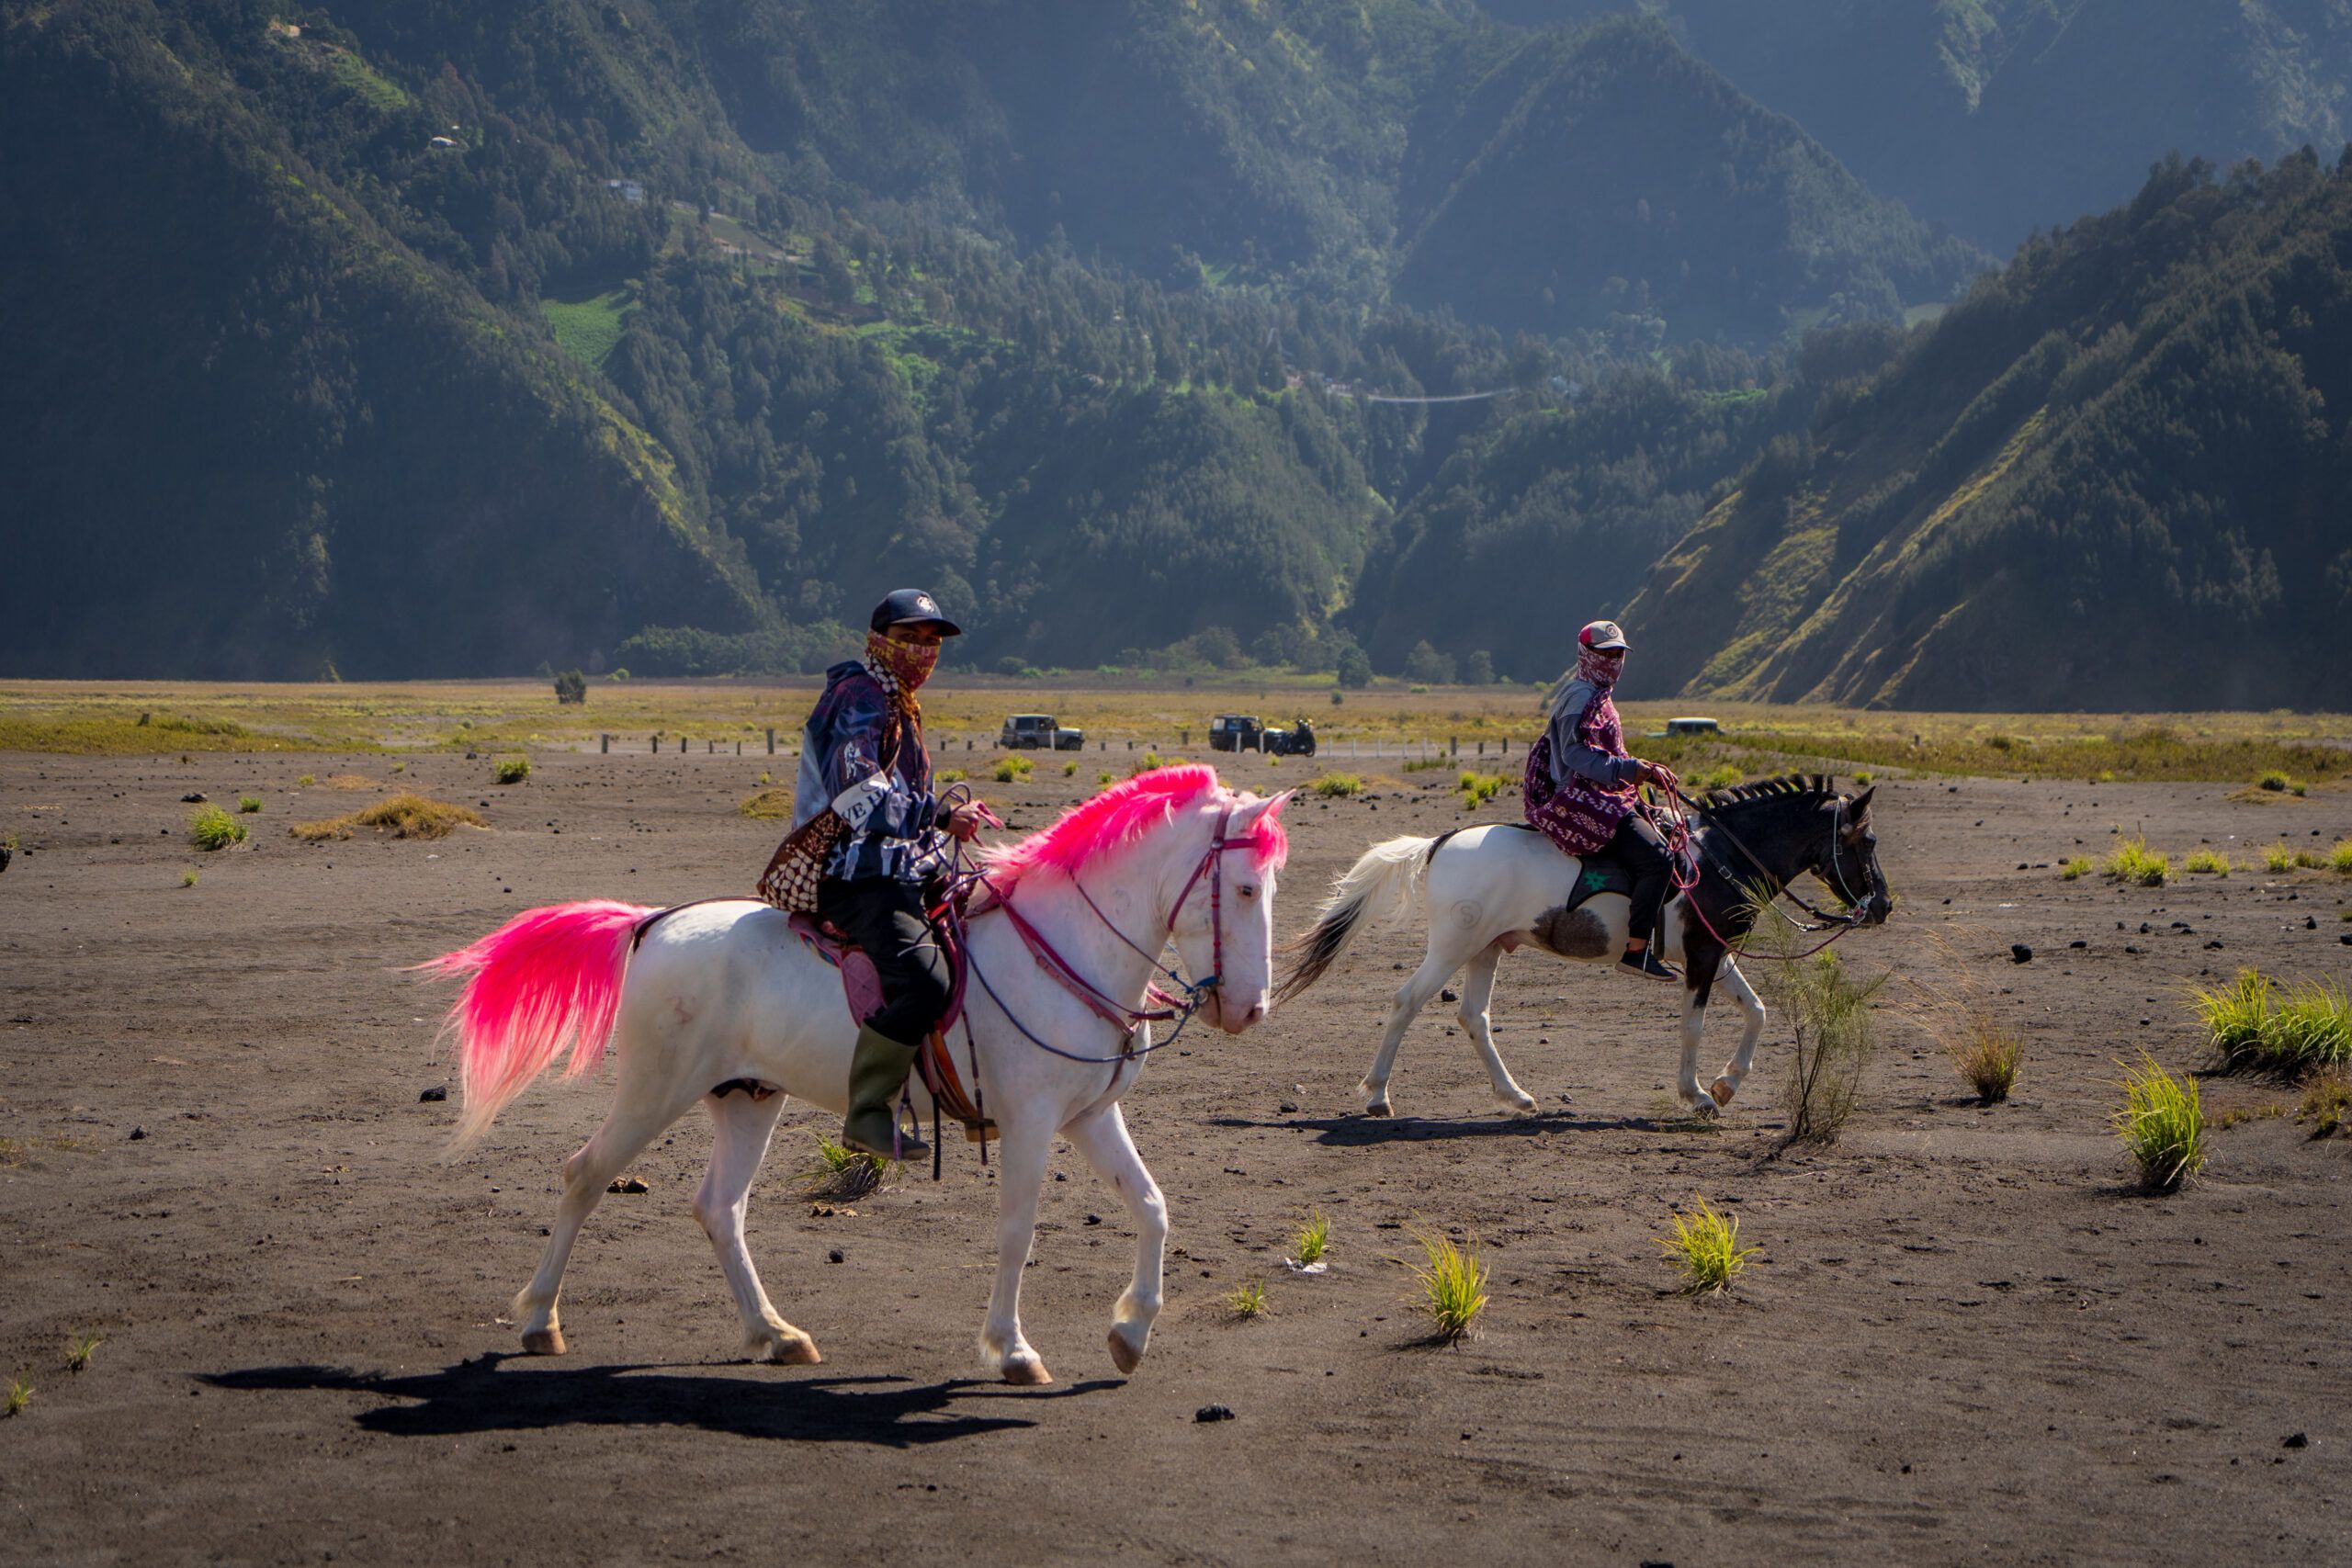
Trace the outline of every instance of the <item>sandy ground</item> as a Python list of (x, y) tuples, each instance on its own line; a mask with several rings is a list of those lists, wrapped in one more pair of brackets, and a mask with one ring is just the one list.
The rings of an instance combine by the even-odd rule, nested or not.
[[(2016, 1099), (1977, 1109), (1917, 1023), (1889, 1012), (1860, 1116), (1838, 1146), (1774, 1156), (1788, 1032), (1776, 1020), (1747, 1090), (1714, 1133), (1665, 1115), (1675, 1033), (1664, 990), (1527, 954), (1506, 963), (1495, 1009), (1504, 1055), (1544, 1111), (1504, 1115), (1446, 1009), (1415, 1025), (1395, 1081), (1396, 1120), (1360, 1118), (1352, 1093), (1415, 935), (1370, 938), (1322, 987), (1240, 1040), (1204, 1035), (1158, 1060), (1126, 1104), (1174, 1214), (1169, 1305), (1136, 1377), (1116, 1377), (1101, 1343), (1133, 1246), (1122, 1209), (1067, 1150), (1057, 1155), (1023, 1303), (1027, 1332), (1063, 1382), (1037, 1392), (974, 1382), (994, 1184), (957, 1143), (943, 1184), (910, 1179), (826, 1216), (797, 1192), (820, 1117), (790, 1110), (752, 1206), (750, 1244), (779, 1307), (823, 1347), (818, 1369), (752, 1367), (689, 1200), (708, 1146), (698, 1112), (639, 1162), (649, 1193), (608, 1198), (578, 1249), (564, 1295), (570, 1357), (527, 1359), (498, 1316), (535, 1264), (560, 1162), (603, 1117), (610, 1076), (534, 1089), (464, 1158), (438, 1157), (458, 1106), (418, 1100), (450, 1077), (432, 1028), (438, 998), (397, 971), (536, 904), (598, 895), (656, 904), (746, 887), (775, 833), (732, 813), (761, 764), (727, 757), (545, 756), (526, 785), (490, 788), (487, 763), (426, 756), (400, 783), (488, 807), (495, 830), (428, 842), (294, 843), (284, 828), (374, 797), (295, 784), (298, 773), (389, 775), (382, 757), (99, 760), (0, 756), (0, 827), (26, 846), (0, 882), (0, 1377), (23, 1373), (33, 1401), (0, 1428), (0, 1562), (534, 1562), (949, 1556), (986, 1561), (1747, 1562), (1778, 1560), (2086, 1562), (2343, 1562), (2352, 1427), (2344, 1342), (2351, 1145), (2259, 1115), (2220, 1133), (2208, 1175), (2177, 1197), (2132, 1196), (2106, 1125), (2120, 1056), (2145, 1044), (2176, 1067), (2199, 1056), (2183, 987), (2246, 962), (2284, 976), (2345, 976), (2345, 877), (2249, 872), (2139, 891), (2046, 868), (2120, 824), (2174, 852), (2352, 832), (2352, 797), (2233, 805), (2220, 787), (1890, 782), (1879, 819), (1896, 917), (1844, 950), (1866, 967), (1951, 976), (1940, 936), (2030, 1050)], [(1458, 822), (1453, 798), (1381, 787), (1376, 798), (1296, 806), (1280, 924), (1298, 929), (1327, 880), (1374, 839)], [(1493, 1266), (1492, 1305), (1459, 1347), (1423, 1346), (1403, 1266), (1416, 1222), (1470, 1236)], [(1650, 1238), (1696, 1193), (1734, 1213), (1762, 1254), (1728, 1297), (1684, 1299)], [(264, 797), (248, 845), (201, 856), (183, 835), (186, 792)], [(1329, 1275), (1286, 1275), (1284, 1243), (1312, 1207), (1334, 1223)], [(989, 790), (1034, 828), (1075, 793), (1047, 766), (1035, 784)], [(2291, 1101), (2278, 1085), (2208, 1080), (2214, 1111)], [(1236, 1323), (1222, 1298), (1246, 1279), (1268, 1282), (1272, 1315)], [(102, 1336), (87, 1371), (66, 1371), (68, 1343)], [(1297, 781), (1249, 758), (1228, 777)]]

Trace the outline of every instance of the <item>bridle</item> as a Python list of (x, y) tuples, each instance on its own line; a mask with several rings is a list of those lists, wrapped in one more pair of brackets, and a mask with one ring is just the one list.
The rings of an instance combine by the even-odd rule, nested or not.
[[(1863, 923), (1863, 904), (1849, 887), (1838, 853), (1844, 842), (1849, 799), (1841, 793), (1835, 797), (1832, 825), (1828, 837), (1828, 878), (1849, 908), (1841, 915), (1823, 912), (1783, 882), (1763, 904), (1804, 934), (1831, 931), (1825, 940), (1794, 954), (1748, 954), (1717, 930), (1694, 894), (1703, 877), (1702, 849), (1695, 844), (1689, 815), (1704, 810), (1676, 788), (1668, 790), (1666, 807), (1654, 819), (1669, 849), (1670, 879), (1685, 904), (1719, 944), (1740, 958), (1754, 957), (1789, 963), (1821, 952)], [(1770, 883), (1777, 874), (1719, 818), (1709, 818), (1708, 832), (1720, 835)], [(1784, 914), (1776, 901), (1785, 897), (1815, 919), (1810, 927)], [(1817, 856), (1795, 869), (1822, 873)], [(1687, 880), (1681, 869), (1687, 863), (1691, 868)]]
[[(1067, 1060), (1090, 1065), (1122, 1064), (1173, 1044), (1196, 1013), (1222, 987), (1222, 863), (1227, 852), (1253, 846), (1253, 839), (1228, 836), (1233, 807), (1222, 807), (1213, 835), (1167, 913), (1170, 931), (1186, 902), (1205, 874), (1209, 885), (1213, 971), (1201, 980), (1188, 980), (1125, 934), (1104, 912), (1072, 870), (1069, 878), (1090, 910), (1125, 946), (1146, 959), (1156, 977), (1146, 989), (1146, 1007), (1129, 1007), (1085, 978), (1012, 904), (1010, 890), (991, 881), (985, 867), (965, 864), (960, 844), (953, 880), (985, 891), (989, 901), (965, 915), (960, 899), (950, 898), (949, 908), (967, 970), (1019, 1033), (1041, 1049)], [(962, 932), (969, 919), (1001, 910), (1040, 966), (1095, 1014), (1122, 1031), (1127, 1042), (1117, 1055), (1080, 1055), (1044, 1040), (1011, 1010), (982, 971)], [(1136, 1033), (1146, 1023), (1174, 1021), (1168, 1037), (1136, 1045)], [(1176, 994), (1161, 987), (1160, 979), (1176, 987)]]

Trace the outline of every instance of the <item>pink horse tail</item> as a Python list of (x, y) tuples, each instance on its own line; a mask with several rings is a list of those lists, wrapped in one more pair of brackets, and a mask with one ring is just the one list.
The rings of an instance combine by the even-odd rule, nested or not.
[(553, 1062), (570, 1038), (571, 1056), (565, 1076), (578, 1076), (600, 1062), (615, 1023), (631, 935), (650, 908), (608, 900), (592, 900), (532, 908), (467, 946), (413, 967), (430, 976), (469, 977), (446, 1015), (445, 1032), (457, 1036), (464, 1108), (453, 1144), (461, 1146), (481, 1136), (499, 1111)]

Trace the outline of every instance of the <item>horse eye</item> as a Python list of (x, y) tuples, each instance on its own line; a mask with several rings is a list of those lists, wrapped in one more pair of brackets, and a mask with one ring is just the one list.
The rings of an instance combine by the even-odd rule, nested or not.
[(1257, 896), (1260, 890), (1256, 885), (1243, 885), (1238, 890), (1238, 896), (1243, 897), (1253, 897)]

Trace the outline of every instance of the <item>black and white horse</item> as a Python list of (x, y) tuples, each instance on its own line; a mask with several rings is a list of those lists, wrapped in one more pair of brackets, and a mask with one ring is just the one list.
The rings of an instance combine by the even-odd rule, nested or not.
[[(1389, 1078), (1403, 1034), (1413, 1019), (1465, 964), (1458, 1016), (1489, 1072), (1496, 1099), (1517, 1111), (1534, 1109), (1497, 1053), (1487, 1012), (1501, 956), (1525, 943), (1574, 961), (1613, 964), (1626, 943), (1631, 900), (1621, 891), (1577, 897), (1587, 865), (1521, 824), (1487, 824), (1431, 838), (1402, 837), (1374, 845), (1335, 884), (1312, 929), (1283, 950), (1290, 960), (1276, 996), (1287, 1000), (1326, 975), (1365, 921), (1399, 921), (1418, 910), (1428, 924), (1427, 955), (1396, 993), (1381, 1046), (1361, 1087), (1369, 1114), (1390, 1115)], [(1669, 900), (1661, 915), (1660, 949), (1684, 964), (1684, 1010), (1678, 1093), (1697, 1113), (1709, 1116), (1730, 1102), (1750, 1068), (1767, 1011), (1728, 950), (1747, 933), (1757, 895), (1774, 896), (1808, 871), (1848, 903), (1856, 924), (1881, 924), (1892, 908), (1869, 813), (1874, 787), (1846, 795), (1826, 776), (1776, 779), (1708, 795), (1691, 838), (1699, 852), (1699, 878)], [(1698, 1066), (1704, 1010), (1719, 980), (1746, 1015), (1739, 1048), (1712, 1085), (1702, 1086)]]

